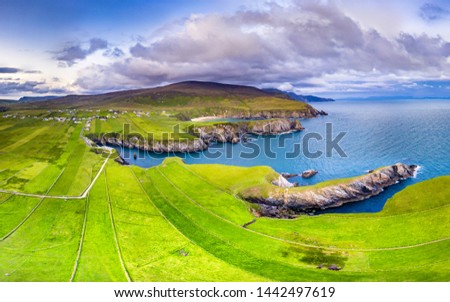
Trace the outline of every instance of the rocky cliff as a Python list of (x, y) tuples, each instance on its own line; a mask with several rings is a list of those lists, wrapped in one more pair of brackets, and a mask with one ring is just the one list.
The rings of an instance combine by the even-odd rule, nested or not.
[(199, 136), (199, 138), (208, 144), (212, 142), (225, 142), (236, 143), (240, 141), (245, 134), (269, 135), (279, 134), (294, 131), (300, 131), (304, 129), (300, 122), (298, 120), (282, 119), (277, 119), (273, 120), (264, 120), (244, 122), (234, 123), (223, 123), (206, 126), (192, 127), (191, 132)]
[(274, 187), (266, 197), (256, 196), (245, 196), (244, 198), (249, 201), (261, 205), (261, 209), (260, 214), (264, 216), (289, 218), (294, 217), (299, 213), (306, 212), (318, 209), (324, 209), (332, 207), (337, 207), (350, 202), (360, 201), (379, 194), (387, 187), (397, 183), (402, 180), (412, 177), (417, 169), (416, 165), (406, 165), (398, 162), (397, 164), (381, 168), (365, 175), (348, 180), (341, 184), (319, 187), (310, 186), (311, 188), (304, 187), (287, 189), (278, 187)]
[(317, 117), (321, 115), (329, 115), (322, 110), (318, 110), (311, 106), (310, 105), (306, 105), (305, 109), (300, 111), (298, 110), (265, 110), (253, 112), (251, 111), (242, 111), (242, 110), (238, 112), (228, 111), (224, 113), (217, 115), (226, 118), (231, 118), (254, 119), (260, 119), (283, 118), (310, 118)]
[(189, 132), (198, 138), (192, 139), (185, 139), (162, 141), (149, 141), (133, 136), (126, 138), (121, 137), (118, 133), (105, 134), (97, 136), (92, 134), (88, 137), (96, 142), (105, 145), (123, 146), (128, 148), (132, 148), (161, 153), (174, 152), (196, 152), (206, 150), (210, 144), (215, 142), (230, 143), (239, 143), (246, 134), (271, 135), (294, 131), (299, 131), (304, 129), (299, 121), (286, 118), (287, 119), (277, 119), (267, 120), (249, 121), (234, 123), (221, 123), (205, 126), (193, 126), (188, 129)]

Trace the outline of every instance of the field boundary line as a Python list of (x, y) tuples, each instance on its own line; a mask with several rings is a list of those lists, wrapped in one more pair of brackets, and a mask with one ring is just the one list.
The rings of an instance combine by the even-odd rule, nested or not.
[[(364, 252), (398, 250), (418, 247), (441, 242), (448, 240), (450, 236), (426, 242), (405, 246), (392, 247), (382, 248), (343, 248), (333, 247), (314, 245), (292, 241), (269, 235), (246, 228), (242, 228), (245, 230), (265, 237), (280, 241), (291, 244), (299, 245), (300, 246), (313, 248), (330, 250), (341, 251), (359, 251)], [(177, 186), (157, 167), (156, 169), (174, 188), (185, 196), (193, 203), (207, 212), (220, 219), (236, 227), (242, 227), (217, 214), (206, 208), (193, 199), (188, 195), (184, 192)]]
[[(100, 175), (105, 167), (112, 154), (111, 150), (108, 156), (105, 160), (97, 174), (91, 182), (89, 186), (85, 189), (81, 195), (77, 196), (71, 196), (51, 195), (47, 195), (49, 191), (44, 195), (39, 194), (27, 193), (12, 191), (0, 189), (0, 193), (4, 193), (13, 195), (31, 197), (41, 198), (58, 199), (84, 199), (90, 191)], [(59, 175), (58, 177), (58, 178), (62, 175)], [(64, 167), (63, 172), (65, 169)], [(53, 187), (54, 183), (52, 186)]]
[[(12, 230), (2, 238), (1, 237), (0, 241), (4, 241), (19, 229), (29, 218), (37, 209), (42, 203), (45, 199), (45, 194), (41, 199), (35, 206), (21, 222)], [(63, 168), (61, 172), (47, 191), (46, 194), (50, 191), (59, 179), (65, 170), (65, 168)]]
[[(27, 166), (23, 168), (18, 171), (9, 177), (1, 181), (0, 180), (0, 184), (2, 184), (2, 185), (7, 182), (10, 180), (8, 179), (10, 179), (18, 174), (29, 167), (30, 166)], [(6, 170), (5, 168), (3, 171)]]
[[(270, 281), (274, 281), (271, 278), (264, 276), (258, 274), (236, 265), (228, 262), (223, 259), (218, 257), (210, 252), (188, 237), (167, 218), (162, 212), (151, 200), (146, 191), (142, 188), (145, 193), (149, 198), (152, 203), (155, 207), (161, 213), (162, 217), (168, 221), (170, 225), (172, 225), (179, 233), (193, 244), (211, 256), (215, 259), (233, 267), (237, 268), (239, 270), (244, 271), (255, 276), (264, 278)], [(215, 238), (219, 241), (224, 243), (240, 251), (248, 253), (249, 252), (235, 245), (230, 242), (223, 239), (212, 233), (199, 225), (191, 218), (187, 217), (186, 214), (181, 211), (178, 207), (168, 200), (165, 194), (155, 185), (151, 179), (150, 180), (154, 187), (159, 193), (164, 200), (169, 204), (182, 216), (188, 221), (190, 222), (205, 233)], [(255, 254), (249, 253), (256, 258), (257, 258)], [(147, 171), (145, 173), (148, 179)], [(136, 176), (135, 174), (136, 179), (140, 182)]]
[[(190, 242), (196, 245), (200, 248), (197, 244), (196, 244), (189, 238), (176, 227), (162, 212), (156, 205), (145, 190), (140, 180), (136, 175), (132, 168), (130, 166), (130, 169), (132, 172), (141, 189), (151, 203), (154, 207), (167, 222), (179, 233), (186, 239)], [(158, 190), (156, 186), (154, 186), (153, 181), (152, 182), (150, 178), (149, 180), (153, 183), (152, 184), (158, 192), (162, 195), (162, 193)], [(146, 175), (147, 180), (148, 178), (148, 176)], [(145, 175), (146, 173), (146, 171), (144, 171)]]
[(89, 193), (86, 198), (85, 207), (85, 213), (84, 217), (82, 230), (78, 249), (77, 254), (71, 277), (70, 278), (69, 282), (73, 282), (74, 278), (75, 278), (81, 256), (82, 249), (83, 247), (86, 230), (88, 214), (89, 204)]
[[(104, 162), (99, 171), (92, 181), (91, 182), (91, 183), (83, 192), (81, 196), (82, 197), (86, 197), (86, 196), (90, 191), (99, 177), (101, 173), (104, 169), (106, 165), (112, 154), (112, 150), (111, 149), (107, 157)], [(105, 173), (105, 178), (106, 176), (106, 171)]]
[(4, 203), (10, 199), (14, 196), (16, 196), (14, 194), (10, 194), (8, 197), (0, 202), (0, 205)]
[(117, 235), (113, 211), (110, 198), (108, 186), (107, 181), (107, 177), (106, 170), (104, 171), (105, 181), (105, 186), (106, 192), (109, 208), (109, 213), (111, 224), (113, 230), (114, 238), (115, 243), (119, 259), (120, 262), (126, 278), (128, 282), (132, 282), (131, 278), (124, 262), (122, 254)]

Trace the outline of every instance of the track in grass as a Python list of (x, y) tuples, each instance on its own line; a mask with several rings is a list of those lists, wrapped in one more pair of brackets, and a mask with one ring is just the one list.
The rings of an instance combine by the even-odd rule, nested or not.
[[(244, 168), (215, 165), (186, 165), (176, 159), (168, 159), (160, 166), (149, 169), (119, 166), (111, 160), (89, 151), (80, 138), (82, 126), (68, 123), (47, 124), (42, 122), (34, 126), (29, 121), (17, 121), (16, 127), (4, 126), (1, 131), (5, 133), (4, 146), (12, 146), (10, 152), (18, 153), (12, 163), (0, 158), (2, 189), (0, 193), (0, 236), (5, 237), (0, 242), (0, 281), (273, 281), (449, 281), (450, 277), (448, 266), (450, 259), (449, 221), (450, 211), (448, 190), (450, 179), (445, 177), (412, 186), (393, 197), (382, 212), (375, 214), (324, 215), (286, 220), (253, 217), (248, 204), (236, 196), (249, 187), (266, 184), (272, 170), (266, 167)], [(134, 123), (134, 127), (146, 130), (168, 128), (173, 121), (149, 117), (142, 120), (130, 114), (123, 117)], [(117, 120), (97, 125), (104, 130), (112, 130), (121, 124)], [(325, 269), (333, 264), (343, 269), (337, 272)], [(241, 227), (250, 221), (255, 223)]]

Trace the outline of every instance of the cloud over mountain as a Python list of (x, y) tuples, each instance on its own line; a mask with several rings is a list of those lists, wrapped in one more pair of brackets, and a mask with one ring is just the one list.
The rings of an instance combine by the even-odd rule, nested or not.
[(129, 50), (130, 55), (106, 65), (94, 65), (87, 69), (81, 71), (76, 84), (83, 89), (99, 89), (116, 85), (123, 85), (129, 87), (154, 85), (162, 83), (192, 79), (232, 82), (247, 84), (263, 83), (293, 83), (306, 82), (317, 86), (318, 79), (326, 76), (344, 74), (374, 74), (378, 76), (392, 74), (400, 76), (407, 73), (438, 78), (445, 72), (450, 73), (450, 43), (441, 37), (424, 34), (402, 33), (393, 38), (384, 36), (374, 28), (364, 28), (355, 20), (349, 17), (336, 5), (314, 1), (298, 1), (285, 6), (274, 3), (269, 4), (263, 9), (246, 9), (228, 14), (215, 14), (193, 15), (183, 21), (166, 26), (163, 35), (154, 35), (133, 45)]

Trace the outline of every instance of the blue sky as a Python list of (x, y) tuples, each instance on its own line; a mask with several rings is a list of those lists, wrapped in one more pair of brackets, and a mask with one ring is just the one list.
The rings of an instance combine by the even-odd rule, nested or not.
[(346, 97), (388, 96), (450, 97), (450, 2), (437, 0), (374, 1), (340, 0), (207, 1), (201, 0), (185, 1), (103, 0), (99, 1), (1, 0), (0, 6), (0, 98), (17, 98), (27, 95), (60, 95), (76, 93), (98, 93), (115, 90), (149, 87), (185, 80), (201, 80), (253, 85), (260, 87), (275, 87), (305, 94), (315, 94), (340, 98)]

